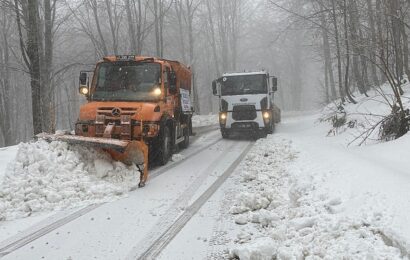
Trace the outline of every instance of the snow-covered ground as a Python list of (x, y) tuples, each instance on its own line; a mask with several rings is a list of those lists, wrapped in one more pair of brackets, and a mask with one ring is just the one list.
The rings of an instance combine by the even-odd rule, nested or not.
[[(309, 113), (287, 113), (274, 134), (258, 141), (237, 170), (221, 189), (203, 208), (199, 213), (162, 253), (160, 259), (191, 259), (195, 258), (206, 259), (236, 258), (243, 259), (409, 259), (410, 255), (410, 163), (408, 159), (410, 155), (410, 133), (397, 140), (385, 143), (374, 140), (379, 134), (376, 130), (362, 146), (356, 146), (361, 140), (351, 143), (360, 131), (369, 127), (381, 116), (389, 113), (389, 106), (382, 102), (382, 98), (372, 91), (369, 98), (358, 98), (359, 105), (347, 105), (348, 120), (357, 122), (353, 127), (344, 126), (334, 130), (329, 123), (319, 120), (329, 115), (330, 106), (324, 110)], [(404, 100), (408, 108), (409, 102), (405, 95)], [(374, 111), (372, 115), (368, 115), (369, 111)]]
[(199, 127), (215, 125), (219, 124), (218, 117), (218, 115), (210, 114), (208, 115), (194, 115), (192, 118), (192, 123), (193, 127)]
[[(253, 259), (271, 259), (274, 255), (279, 259), (302, 259), (306, 257), (332, 259), (399, 259), (408, 257), (410, 250), (410, 230), (407, 224), (410, 219), (410, 180), (409, 164), (404, 158), (409, 156), (410, 135), (394, 142), (371, 147), (356, 147), (348, 148), (335, 138), (322, 138), (329, 127), (315, 124), (316, 116), (290, 118), (286, 119), (275, 135), (269, 136), (267, 140), (259, 141), (258, 150), (253, 151), (245, 161), (245, 166), (237, 180), (242, 191), (236, 196), (235, 205), (230, 210), (233, 219), (240, 227), (230, 251), (231, 256), (237, 256), (241, 259), (252, 259), (251, 255), (263, 257)], [(398, 157), (391, 154), (399, 151)]]
[[(349, 145), (361, 131), (372, 125), (380, 114), (386, 115), (389, 111), (376, 92), (370, 92), (370, 98), (357, 98), (359, 105), (346, 105), (347, 124), (334, 130), (329, 122), (323, 121), (332, 110), (330, 105), (325, 110), (299, 114), (286, 114), (274, 134), (258, 141), (228, 179), (182, 228), (163, 250), (157, 259), (218, 259), (229, 258), (252, 259), (410, 259), (410, 191), (410, 134), (389, 142), (376, 141), (377, 131), (360, 147), (360, 139)], [(145, 188), (129, 192), (136, 182), (133, 170), (86, 149), (72, 150), (59, 143), (48, 144), (41, 142), (21, 145), (0, 150), (1, 163), (16, 157), (6, 170), (1, 164), (0, 195), (0, 215), (8, 219), (27, 216), (31, 212), (63, 208), (93, 202), (116, 200), (105, 204), (10, 254), (4, 259), (25, 259), (30, 256), (48, 259), (62, 258), (89, 259), (135, 258), (164, 232), (174, 229), (173, 223), (179, 216), (183, 216), (190, 207), (235, 160), (248, 144), (243, 140), (222, 140), (218, 131), (214, 130), (199, 137), (193, 146), (172, 158), (177, 165), (150, 181)], [(18, 220), (0, 222), (0, 231), (28, 227), (28, 221)], [(195, 126), (217, 124), (217, 116), (203, 116), (192, 119)], [(194, 149), (211, 146), (197, 155)], [(406, 106), (410, 106), (410, 99), (404, 98)], [(36, 202), (33, 207), (29, 202), (32, 197)], [(40, 221), (31, 217), (32, 223)], [(78, 241), (89, 241), (87, 245)]]
[[(26, 217), (41, 212), (70, 208), (109, 201), (125, 195), (129, 191), (135, 189), (139, 181), (139, 174), (135, 166), (127, 166), (119, 162), (115, 162), (105, 153), (100, 150), (68, 145), (62, 142), (54, 142), (50, 144), (45, 141), (40, 140), (36, 142), (24, 143), (15, 146), (0, 149), (0, 221)], [(194, 115), (193, 120), (193, 127), (201, 127), (214, 125), (218, 123), (216, 115)], [(182, 154), (174, 154), (172, 161), (178, 161), (183, 159)]]
[[(363, 142), (363, 138), (357, 138), (360, 133), (374, 125), (381, 116), (389, 113), (389, 107), (376, 91), (370, 91), (370, 97), (358, 99), (359, 105), (346, 105), (347, 119), (346, 125), (335, 130), (326, 122), (319, 123), (318, 117), (322, 119), (328, 116), (332, 106), (328, 106), (324, 111), (307, 116), (294, 115), (283, 120), (276, 133), (265, 140), (259, 140), (253, 152), (245, 159), (244, 166), (239, 176), (235, 177), (241, 191), (234, 200), (234, 206), (230, 208), (231, 220), (238, 225), (231, 234), (229, 257), (238, 257), (242, 259), (318, 259), (409, 259), (410, 255), (410, 168), (410, 133), (399, 139), (385, 143), (376, 140), (379, 134), (377, 129)], [(410, 107), (409, 100), (405, 94), (404, 101), (406, 107)], [(354, 144), (368, 144), (359, 147)], [(385, 92), (390, 93), (385, 85)]]
[[(15, 157), (8, 165), (2, 175), (3, 177), (0, 183), (0, 220), (11, 220), (17, 218), (26, 217), (36, 213), (69, 207), (76, 207), (93, 203), (106, 202), (123, 195), (131, 189), (135, 189), (139, 179), (135, 166), (129, 167), (119, 162), (112, 161), (109, 155), (97, 150), (76, 146), (71, 146), (62, 142), (55, 142), (49, 143), (43, 140), (29, 143), (21, 143), (18, 147)], [(16, 147), (7, 150), (13, 155)]]

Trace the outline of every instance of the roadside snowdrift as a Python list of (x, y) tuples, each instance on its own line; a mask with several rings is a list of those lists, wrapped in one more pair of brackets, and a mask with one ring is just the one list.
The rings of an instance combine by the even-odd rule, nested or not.
[(215, 125), (219, 124), (218, 117), (218, 115), (215, 115), (211, 114), (209, 115), (194, 115), (192, 118), (192, 123), (193, 127), (199, 127)]
[[(356, 146), (364, 140), (359, 134), (368, 129), (384, 116), (390, 114), (390, 108), (377, 91), (371, 91), (368, 97), (356, 98), (359, 104), (345, 104), (346, 123), (339, 127), (331, 129), (329, 123), (319, 123), (318, 118), (323, 118), (333, 111), (334, 105), (330, 105), (323, 111), (313, 115), (294, 116), (286, 118), (277, 128), (276, 133), (258, 141), (243, 163), (241, 174), (235, 177), (240, 191), (230, 210), (232, 221), (238, 225), (234, 232), (230, 235), (233, 239), (229, 246), (229, 254), (231, 258), (248, 259), (410, 259), (410, 253), (410, 170), (410, 133), (396, 140), (384, 142), (378, 140), (378, 130), (372, 131), (362, 147)], [(402, 97), (406, 107), (410, 107), (409, 84), (404, 87), (406, 94)], [(382, 88), (388, 93), (388, 85)]]
[[(241, 259), (303, 259), (307, 257), (325, 259), (403, 259), (408, 253), (409, 245), (390, 229), (391, 222), (393, 215), (386, 203), (391, 202), (387, 199), (379, 201), (380, 197), (366, 190), (366, 185), (362, 185), (363, 189), (353, 186), (342, 186), (343, 182), (351, 176), (338, 176), (341, 180), (336, 183), (331, 182), (336, 176), (344, 172), (323, 169), (318, 161), (312, 163), (310, 156), (296, 152), (293, 147), (292, 142), (278, 135), (273, 135), (258, 141), (255, 148), (247, 157), (243, 164), (244, 168), (238, 181), (241, 192), (237, 195), (236, 200), (230, 211), (234, 220), (238, 225), (238, 233), (235, 242), (230, 251), (230, 257), (237, 257)], [(350, 191), (356, 189), (351, 193), (344, 193), (344, 190)]]
[[(337, 118), (339, 124), (342, 124), (337, 127), (329, 127), (328, 136), (339, 136), (339, 138), (345, 138), (347, 144), (351, 144), (355, 145), (380, 143), (380, 121), (391, 113), (391, 108), (388, 102), (393, 104), (394, 96), (392, 89), (388, 84), (384, 84), (379, 88), (373, 89), (368, 92), (368, 97), (356, 93), (356, 97), (354, 97), (358, 104), (346, 103), (341, 108), (337, 102), (327, 105), (323, 110), (319, 121), (326, 121), (332, 124), (332, 119)], [(403, 106), (406, 108), (410, 108), (410, 83), (408, 82), (402, 86), (405, 93), (402, 97)]]
[(16, 158), (9, 164), (3, 177), (0, 181), (0, 220), (7, 220), (29, 216), (36, 212), (46, 211), (109, 201), (135, 188), (139, 180), (139, 175), (133, 166), (129, 167), (119, 162), (112, 161), (110, 156), (94, 149), (77, 146), (70, 146), (66, 143), (58, 142), (47, 143), (46, 141), (40, 140), (36, 142), (19, 144)]

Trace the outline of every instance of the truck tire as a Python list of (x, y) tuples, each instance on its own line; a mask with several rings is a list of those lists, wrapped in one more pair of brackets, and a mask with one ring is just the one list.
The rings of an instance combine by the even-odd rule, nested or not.
[(171, 134), (170, 130), (168, 126), (166, 126), (161, 133), (160, 137), (160, 141), (158, 147), (158, 156), (157, 158), (158, 162), (161, 166), (166, 164), (169, 160), (171, 156), (172, 152), (172, 141)]
[(229, 139), (229, 133), (225, 130), (221, 130), (221, 134), (223, 139)]
[(189, 127), (185, 127), (183, 131), (184, 141), (179, 144), (179, 146), (181, 149), (185, 149), (189, 146), (190, 138), (190, 131)]
[(274, 120), (271, 120), (270, 124), (269, 125), (266, 129), (266, 133), (269, 134), (273, 134), (275, 126)]

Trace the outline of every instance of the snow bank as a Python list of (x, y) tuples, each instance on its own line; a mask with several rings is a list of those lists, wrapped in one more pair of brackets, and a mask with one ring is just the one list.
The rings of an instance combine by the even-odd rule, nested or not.
[(5, 174), (7, 166), (10, 162), (12, 162), (16, 155), (17, 154), (18, 146), (16, 145), (17, 146), (12, 146), (0, 148), (0, 184)]
[[(306, 154), (296, 152), (293, 143), (279, 134), (275, 134), (259, 140), (242, 164), (242, 171), (238, 180), (238, 186), (239, 192), (230, 211), (234, 220), (238, 225), (238, 230), (241, 230), (229, 252), (231, 258), (250, 259), (407, 259), (408, 249), (405, 244), (397, 240), (387, 232), (391, 215), (385, 212), (385, 205), (371, 200), (372, 194), (361, 198), (357, 203), (365, 203), (365, 207), (355, 207), (355, 214), (350, 214), (348, 208), (352, 202), (347, 203), (346, 198), (329, 189), (328, 183), (333, 177), (330, 173), (321, 168), (320, 161), (312, 163)], [(339, 186), (340, 191), (345, 188)]]
[[(370, 144), (379, 143), (380, 125), (377, 124), (385, 117), (391, 113), (391, 108), (387, 100), (393, 105), (394, 95), (390, 86), (387, 83), (378, 88), (368, 91), (368, 97), (357, 93), (354, 98), (357, 102), (357, 104), (347, 103), (341, 108), (339, 103), (330, 104), (323, 109), (320, 121), (329, 121), (332, 125), (331, 121), (336, 115), (338, 119), (346, 118), (340, 121), (341, 126), (329, 128), (328, 136), (334, 136), (338, 135), (348, 139), (350, 144)], [(408, 82), (402, 86), (405, 93), (402, 97), (403, 106), (406, 108), (410, 108), (410, 83)], [(374, 131), (371, 131), (374, 126), (376, 126)]]
[(211, 115), (194, 115), (192, 118), (192, 123), (193, 127), (200, 127), (207, 126), (216, 125), (219, 123), (218, 119), (218, 115), (214, 115), (210, 114)]
[(30, 143), (21, 143), (18, 147), (18, 151), (14, 161), (9, 164), (3, 177), (0, 181), (0, 220), (7, 220), (29, 216), (36, 212), (47, 211), (69, 207), (73, 207), (109, 201), (123, 195), (137, 186), (139, 179), (139, 174), (134, 166), (127, 166), (119, 162), (112, 161), (110, 156), (99, 150), (69, 145), (62, 142), (54, 142), (50, 143), (41, 140)]

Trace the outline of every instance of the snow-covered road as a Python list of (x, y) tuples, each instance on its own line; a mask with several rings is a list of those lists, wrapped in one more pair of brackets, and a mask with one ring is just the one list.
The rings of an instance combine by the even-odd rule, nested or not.
[[(149, 183), (145, 188), (136, 190), (130, 193), (128, 197), (109, 203), (93, 205), (82, 212), (75, 211), (61, 218), (56, 221), (55, 216), (51, 217), (48, 224), (47, 218), (35, 229), (30, 229), (25, 236), (20, 234), (10, 238), (0, 244), (0, 251), (5, 255), (4, 259), (69, 259), (123, 259), (128, 257), (134, 259), (148, 250), (150, 245), (155, 243), (158, 238), (172, 226), (177, 219), (187, 211), (192, 211), (191, 205), (229, 169), (233, 170), (231, 166), (239, 163), (238, 157), (243, 156), (245, 150), (249, 149), (252, 142), (244, 140), (222, 140), (218, 131), (213, 131), (199, 137), (197, 141), (188, 149), (181, 152), (181, 161), (171, 163), (164, 168), (159, 168), (152, 171)], [(203, 205), (197, 203), (198, 208)], [(57, 221), (60, 226), (55, 227)]]

